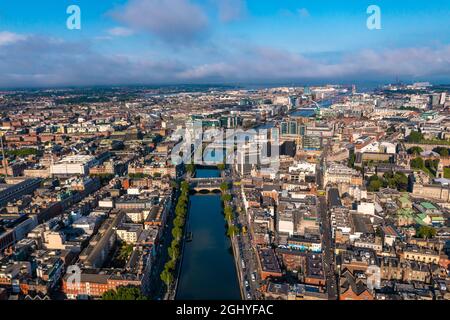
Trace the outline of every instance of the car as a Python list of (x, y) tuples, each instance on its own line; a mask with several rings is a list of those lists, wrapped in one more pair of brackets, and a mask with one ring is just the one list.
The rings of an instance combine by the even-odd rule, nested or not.
[(249, 293), (247, 293), (247, 299), (252, 299), (251, 294)]
[(245, 282), (245, 287), (247, 287), (248, 289), (249, 285), (249, 283), (246, 279), (245, 281), (244, 284)]
[(255, 282), (256, 280), (256, 278), (255, 273), (252, 273), (251, 276), (252, 281)]

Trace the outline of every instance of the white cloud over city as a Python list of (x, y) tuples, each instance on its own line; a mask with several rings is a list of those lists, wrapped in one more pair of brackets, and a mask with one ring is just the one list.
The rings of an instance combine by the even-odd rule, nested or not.
[(0, 71), (1, 75), (0, 87), (11, 87), (24, 84), (30, 86), (75, 85), (141, 83), (186, 83), (266, 81), (266, 82), (288, 80), (292, 81), (351, 78), (356, 79), (380, 79), (400, 77), (421, 78), (433, 77), (438, 79), (450, 74), (450, 45), (442, 45), (435, 47), (416, 47), (396, 49), (362, 50), (352, 53), (345, 53), (338, 59), (315, 58), (313, 54), (306, 57), (300, 54), (267, 46), (263, 47), (249, 44), (244, 45), (240, 44), (216, 57), (211, 57), (205, 52), (205, 62), (192, 64), (187, 53), (185, 60), (182, 53), (157, 59), (144, 56), (99, 53), (95, 48), (94, 42), (78, 42), (42, 36), (14, 34), (3, 30), (0, 34)]

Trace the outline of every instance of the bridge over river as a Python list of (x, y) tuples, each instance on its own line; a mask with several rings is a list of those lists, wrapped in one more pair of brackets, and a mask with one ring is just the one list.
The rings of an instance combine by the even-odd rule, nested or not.
[(231, 180), (223, 178), (218, 177), (216, 178), (193, 178), (189, 179), (189, 183), (191, 188), (191, 190), (198, 192), (206, 191), (209, 192), (213, 192), (220, 191), (220, 187), (223, 182), (231, 183)]

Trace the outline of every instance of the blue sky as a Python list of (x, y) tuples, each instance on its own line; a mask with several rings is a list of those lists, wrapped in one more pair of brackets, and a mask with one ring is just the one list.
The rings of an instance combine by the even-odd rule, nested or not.
[[(391, 81), (398, 77), (407, 81), (429, 80), (435, 82), (450, 82), (450, 4), (448, 0), (309, 0), (56, 0), (16, 0), (0, 1), (0, 87), (112, 84), (203, 83), (287, 83)], [(374, 4), (381, 8), (382, 30), (370, 30), (366, 27), (367, 7)], [(77, 4), (81, 10), (81, 30), (66, 29), (67, 6)]]

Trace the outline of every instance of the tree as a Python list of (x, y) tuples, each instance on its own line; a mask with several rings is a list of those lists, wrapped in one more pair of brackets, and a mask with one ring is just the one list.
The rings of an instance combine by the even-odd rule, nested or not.
[(414, 158), (416, 159), (411, 160), (410, 165), (413, 169), (422, 169), (426, 166), (424, 166), (424, 162), (422, 158), (420, 157)]
[(224, 210), (224, 213), (227, 214), (232, 214), (233, 212), (232, 208), (230, 206), (226, 206)]
[(183, 217), (185, 213), (186, 209), (186, 207), (182, 205), (177, 205), (175, 209), (175, 213), (178, 219), (178, 217)]
[(191, 163), (192, 164), (187, 164), (186, 166), (186, 170), (189, 174), (193, 175), (195, 172), (195, 165)]
[(408, 182), (409, 184), (408, 177), (403, 173), (396, 173), (394, 176), (394, 178), (396, 185), (397, 190), (402, 192), (407, 191), (408, 187)]
[(169, 270), (175, 270), (176, 264), (176, 260), (172, 259), (166, 262), (168, 263), (165, 264), (165, 268), (167, 268)]
[(432, 150), (437, 153), (442, 157), (448, 157), (449, 155), (449, 149), (442, 147), (438, 147)]
[(436, 231), (434, 228), (427, 226), (422, 226), (418, 229), (417, 234), (417, 236), (424, 239), (430, 239), (436, 236)]
[(129, 258), (133, 251), (133, 245), (124, 243), (121, 247), (120, 250), (118, 257), (119, 260), (125, 261)]
[(229, 237), (233, 237), (239, 233), (239, 228), (233, 225), (230, 225), (228, 228), (227, 232), (227, 236)]
[(220, 171), (224, 171), (225, 169), (225, 164), (221, 163), (223, 164), (220, 164), (217, 166)]
[(425, 161), (425, 168), (429, 170), (429, 172), (435, 176), (438, 169), (439, 164), (440, 160), (438, 159), (431, 160), (429, 159)]
[(423, 149), (422, 148), (418, 146), (415, 146), (408, 149), (408, 153), (412, 155), (419, 156), (423, 151)]
[(184, 180), (181, 184), (181, 190), (182, 192), (187, 194), (189, 191), (189, 184), (185, 181)]
[(161, 280), (165, 283), (168, 288), (173, 281), (173, 277), (174, 278), (172, 273), (169, 269), (165, 268), (162, 272), (160, 276)]
[(181, 228), (179, 227), (174, 227), (172, 230), (172, 234), (175, 239), (180, 240), (182, 236), (183, 232)]
[(379, 177), (376, 175), (374, 175), (369, 178), (369, 181), (367, 189), (370, 192), (378, 192), (383, 185), (383, 180)]
[(379, 180), (374, 180), (369, 182), (369, 185), (367, 189), (370, 192), (377, 192), (381, 189), (382, 185), (382, 182)]
[(419, 143), (424, 139), (423, 134), (417, 131), (412, 131), (408, 137), (408, 142), (413, 143)]
[(348, 167), (353, 168), (355, 167), (356, 156), (357, 155), (353, 152), (352, 151), (349, 157), (348, 163)]
[(142, 294), (142, 293), (139, 288), (129, 286), (131, 287), (119, 287), (115, 290), (110, 290), (105, 292), (102, 296), (102, 300), (117, 300), (121, 301), (134, 300), (148, 300), (148, 298)]
[(232, 200), (232, 196), (229, 194), (226, 194), (222, 195), (222, 200), (225, 202), (230, 202)]
[(184, 226), (185, 220), (182, 216), (177, 216), (174, 220), (174, 227), (177, 228), (182, 228)]
[(229, 222), (231, 222), (233, 219), (233, 211), (231, 207), (230, 206), (226, 206), (224, 210), (225, 219)]
[(229, 188), (229, 187), (228, 183), (224, 182), (222, 182), (220, 186), (220, 190), (223, 192), (227, 191)]
[(180, 250), (178, 246), (170, 246), (172, 247), (168, 248), (168, 253), (170, 257), (173, 261), (176, 261), (178, 258), (180, 254)]

